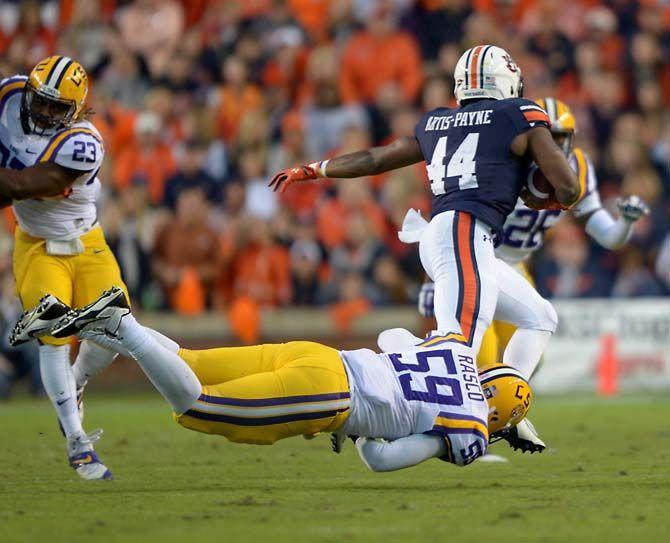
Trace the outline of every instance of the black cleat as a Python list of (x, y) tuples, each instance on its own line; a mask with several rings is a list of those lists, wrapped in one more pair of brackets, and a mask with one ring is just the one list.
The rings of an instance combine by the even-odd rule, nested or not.
[(505, 439), (514, 450), (521, 450), (522, 453), (528, 452), (532, 453), (536, 452), (541, 453), (546, 449), (546, 445), (539, 437), (532, 423), (528, 419), (524, 419), (515, 426), (502, 434), (502, 438)]

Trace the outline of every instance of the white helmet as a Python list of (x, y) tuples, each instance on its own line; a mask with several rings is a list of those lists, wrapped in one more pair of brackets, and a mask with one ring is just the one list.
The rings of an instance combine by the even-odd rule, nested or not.
[(517, 97), (521, 97), (523, 93), (523, 81), (520, 69), (511, 57), (504, 49), (491, 45), (479, 45), (465, 51), (458, 61), (454, 72), (455, 85), (454, 94), (459, 104), (464, 100), (479, 98), (503, 99)]

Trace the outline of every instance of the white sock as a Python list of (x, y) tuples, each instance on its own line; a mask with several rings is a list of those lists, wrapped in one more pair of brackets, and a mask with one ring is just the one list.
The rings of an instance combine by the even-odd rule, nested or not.
[(176, 354), (180, 350), (180, 345), (170, 338), (155, 330), (147, 327), (143, 327), (158, 343), (166, 349)]
[(70, 346), (40, 345), (39, 349), (41, 378), (46, 392), (55, 408), (59, 420), (68, 439), (78, 437), (84, 434), (77, 407), (76, 398), (76, 385), (69, 358), (70, 352)]
[(503, 363), (511, 366), (517, 369), (526, 379), (530, 378), (538, 364), (545, 349), (552, 335), (552, 332), (538, 330), (524, 329), (517, 329), (511, 338), (503, 354)]
[(118, 333), (119, 337), (118, 341), (125, 347), (140, 366), (153, 384), (168, 402), (177, 414), (181, 414), (189, 409), (201, 394), (202, 388), (200, 381), (186, 362), (175, 353), (165, 348), (143, 327), (136, 321), (131, 313), (123, 317)]
[(118, 353), (102, 347), (88, 340), (81, 341), (79, 352), (72, 369), (75, 379), (77, 387), (81, 387), (85, 385), (90, 378), (96, 375), (112, 363)]

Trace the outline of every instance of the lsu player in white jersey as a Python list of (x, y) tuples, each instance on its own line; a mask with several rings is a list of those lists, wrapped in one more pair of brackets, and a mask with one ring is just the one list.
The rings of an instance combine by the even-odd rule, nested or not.
[[(88, 307), (70, 312), (59, 319), (52, 319), (51, 333), (58, 337), (76, 334), (135, 360), (173, 409), (175, 420), (187, 429), (224, 436), (232, 442), (269, 445), (283, 438), (301, 435), (309, 438), (321, 432), (333, 432), (336, 453), (346, 436), (353, 436), (362, 461), (374, 471), (389, 471), (408, 467), (436, 457), (464, 467), (486, 452), (490, 436), (516, 424), (527, 414), (533, 394), (526, 380), (510, 366), (497, 366), (477, 372), (473, 348), (442, 334), (421, 341), (405, 329), (388, 330), (380, 335), (381, 354), (367, 349), (341, 351), (316, 343), (304, 341), (195, 351), (180, 348), (174, 341), (140, 325), (131, 313), (122, 290), (113, 287)], [(42, 300), (39, 311), (45, 315), (64, 304), (51, 295)]]
[[(17, 293), (25, 309), (32, 309), (45, 294), (53, 294), (74, 307), (83, 307), (113, 285), (122, 285), (120, 270), (97, 221), (96, 201), (100, 190), (98, 175), (104, 156), (103, 140), (93, 124), (86, 119), (87, 74), (79, 63), (67, 57), (55, 55), (39, 62), (27, 77), (19, 75), (0, 81), (0, 201), (3, 206), (13, 205), (18, 225), (16, 229), (13, 262)], [(116, 355), (89, 342), (82, 343), (75, 365), (70, 366), (70, 340), (66, 338), (41, 337), (39, 350), (41, 375), (46, 391), (56, 410), (61, 428), (66, 438), (69, 463), (83, 479), (107, 479), (112, 475), (93, 450), (92, 443), (99, 435), (99, 431), (87, 435), (83, 429), (79, 407), (83, 388), (88, 378), (110, 363)], [(21, 317), (17, 331), (11, 339), (15, 345), (30, 340), (44, 330), (44, 322), (30, 311)]]

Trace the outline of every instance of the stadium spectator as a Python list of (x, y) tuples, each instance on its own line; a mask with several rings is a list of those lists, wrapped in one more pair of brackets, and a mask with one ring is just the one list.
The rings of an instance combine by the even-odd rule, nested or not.
[(555, 231), (546, 249), (550, 257), (539, 263), (536, 270), (536, 280), (538, 290), (543, 296), (561, 298), (584, 297), (603, 297), (609, 294), (611, 282), (599, 264), (589, 259), (590, 248), (582, 229), (572, 221), (564, 221), (555, 227)]
[(221, 249), (217, 233), (208, 224), (209, 208), (204, 191), (199, 187), (191, 187), (181, 191), (177, 198), (175, 217), (158, 232), (153, 252), (153, 271), (163, 288), (171, 307), (189, 313), (203, 308), (212, 297), (214, 287), (221, 269)]
[(269, 224), (259, 219), (248, 219), (245, 225), (238, 232), (241, 249), (235, 258), (233, 279), (234, 283), (233, 292), (236, 297), (248, 297), (265, 306), (285, 305), (291, 300), (291, 282), (288, 250), (274, 242)]
[(412, 35), (397, 29), (394, 12), (386, 2), (376, 4), (366, 21), (366, 28), (353, 36), (348, 42), (343, 52), (340, 76), (340, 90), (344, 102), (375, 102), (383, 90), (389, 87), (397, 87), (405, 103), (412, 103), (419, 94), (423, 76), (418, 47)]
[(158, 205), (163, 199), (166, 179), (175, 171), (176, 166), (171, 147), (161, 141), (162, 125), (160, 118), (157, 114), (150, 112), (142, 112), (137, 118), (135, 125), (135, 144), (126, 146), (120, 153), (116, 161), (115, 183), (118, 190), (124, 190), (132, 183), (143, 183), (147, 185), (151, 202)]
[(116, 256), (132, 301), (144, 307), (155, 308), (159, 305), (154, 287), (151, 263), (153, 246), (156, 235), (168, 219), (166, 211), (152, 209), (149, 205), (147, 185), (140, 182), (131, 185), (119, 195), (118, 199), (111, 200), (104, 206), (101, 221), (105, 228), (106, 240)]
[(141, 55), (146, 62), (150, 73), (153, 78), (158, 78), (164, 75), (178, 45), (184, 26), (184, 15), (182, 5), (174, 0), (135, 0), (129, 5), (119, 10), (118, 19), (119, 28), (124, 41), (131, 50)]
[(315, 305), (319, 302), (320, 280), (319, 274), (322, 262), (322, 251), (315, 239), (315, 235), (311, 227), (304, 227), (310, 234), (300, 236), (293, 242), (289, 250), (292, 288), (292, 304), (297, 305)]
[(205, 144), (197, 140), (189, 140), (184, 145), (179, 163), (179, 167), (173, 175), (166, 180), (162, 203), (171, 210), (175, 209), (178, 196), (184, 190), (196, 187), (202, 189), (209, 201), (214, 202), (220, 201), (220, 187), (216, 182), (205, 170), (205, 164), (207, 153), (207, 148)]

